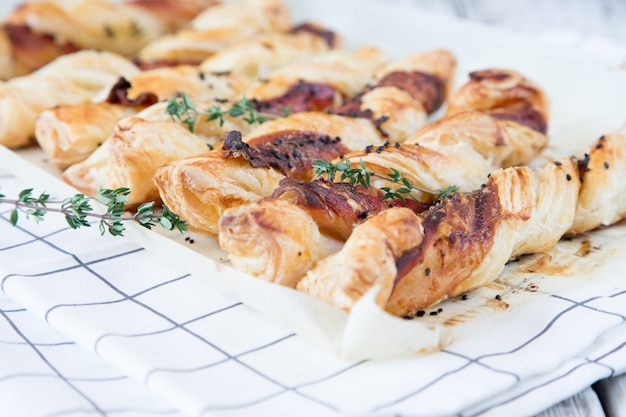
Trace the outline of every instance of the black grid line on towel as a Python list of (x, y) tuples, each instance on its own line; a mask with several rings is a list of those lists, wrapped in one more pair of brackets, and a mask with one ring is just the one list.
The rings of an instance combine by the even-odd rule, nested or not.
[[(172, 326), (172, 329), (177, 328), (186, 332), (222, 354), (226, 359), (237, 363), (262, 378), (282, 391), (286, 391), (291, 390), (319, 404), (334, 410), (332, 405), (309, 397), (280, 383), (269, 376), (248, 365), (237, 357), (230, 354), (202, 336), (190, 330), (186, 327), (153, 308), (139, 301), (132, 295), (125, 293), (104, 277), (91, 268), (92, 264), (106, 261), (110, 261), (126, 255), (126, 253), (121, 253), (115, 256), (99, 259), (86, 263), (82, 262), (78, 256), (69, 252), (40, 236), (19, 225), (17, 227), (22, 231), (32, 236), (34, 239), (17, 246), (27, 245), (37, 241), (43, 242), (60, 253), (71, 257), (77, 264), (73, 266), (59, 270), (41, 272), (35, 275), (40, 276), (52, 275), (56, 273), (73, 269), (80, 268), (86, 271), (88, 275), (106, 284), (115, 292), (120, 295), (121, 299), (110, 301), (129, 301), (134, 303), (167, 322)], [(10, 274), (2, 278), (0, 288), (4, 289), (6, 282), (10, 279), (17, 279), (22, 276), (26, 277), (29, 275)], [(62, 307), (69, 308), (78, 306), (80, 305), (58, 305), (48, 310), (48, 312)], [(178, 279), (174, 279), (170, 282), (178, 281)], [(94, 305), (104, 303), (91, 303)], [(4, 216), (4, 221), (9, 221)]]
[[(233, 361), (246, 367), (251, 371), (266, 379), (270, 384), (274, 384), (279, 389), (275, 393), (259, 399), (254, 403), (260, 403), (289, 392), (294, 392), (311, 401), (329, 408), (331, 410), (339, 412), (340, 410), (332, 404), (301, 392), (301, 388), (325, 382), (334, 377), (366, 363), (353, 364), (317, 380), (294, 386), (288, 386), (280, 383), (269, 376), (257, 370), (240, 360), (241, 357), (253, 351), (262, 350), (269, 346), (282, 342), (285, 338), (281, 339), (236, 355), (232, 355), (216, 346), (209, 340), (189, 330), (186, 326), (210, 315), (219, 314), (219, 311), (208, 312), (201, 316), (180, 323), (171, 319), (157, 310), (137, 300), (138, 296), (145, 294), (152, 290), (163, 287), (185, 278), (187, 276), (178, 276), (154, 286), (132, 294), (128, 294), (118, 288), (103, 276), (94, 271), (91, 266), (100, 263), (116, 261), (130, 253), (127, 252), (87, 262), (81, 261), (79, 257), (55, 245), (47, 239), (68, 229), (58, 230), (43, 236), (39, 236), (25, 228), (20, 227), (20, 230), (30, 235), (32, 239), (21, 244), (26, 245), (41, 241), (63, 254), (72, 257), (77, 264), (64, 270), (80, 268), (85, 270), (92, 277), (105, 283), (119, 295), (119, 299), (98, 303), (68, 304), (60, 304), (48, 309), (47, 316), (56, 309), (100, 304), (117, 303), (127, 301), (133, 302), (170, 323), (170, 328), (160, 330), (164, 332), (179, 329), (186, 331), (224, 354), (225, 358), (221, 361), (205, 365), (207, 367), (213, 366), (226, 361)], [(493, 372), (508, 374), (519, 381), (519, 376), (506, 371), (499, 370), (481, 363), (479, 359), (444, 351), (444, 353), (458, 356), (465, 361), (461, 366), (410, 392), (399, 396), (395, 401), (376, 407), (373, 411), (380, 411), (391, 405), (397, 404), (412, 396), (425, 392), (434, 385), (443, 382), (446, 378), (457, 374), (473, 364), (484, 367)], [(185, 370), (167, 369), (155, 369), (146, 376), (147, 381), (154, 372), (185, 372)], [(111, 336), (136, 337), (155, 333), (148, 332), (144, 334), (124, 335), (104, 334), (99, 340)], [(13, 274), (2, 278), (2, 287), (7, 279), (14, 279), (20, 276)], [(39, 276), (61, 272), (57, 270), (40, 273)], [(207, 412), (218, 409), (208, 406), (203, 410)], [(241, 404), (241, 408), (250, 407), (251, 403)], [(233, 308), (237, 305), (233, 305), (225, 309)], [(504, 355), (511, 352), (501, 352)]]
[[(421, 393), (434, 384), (439, 383), (449, 375), (453, 375), (464, 369), (472, 363), (477, 363), (482, 366), (484, 366), (476, 361), (476, 359), (462, 356), (467, 361), (464, 365), (431, 381), (428, 385), (421, 387), (403, 398), (401, 397), (391, 403), (396, 404), (401, 402), (406, 398)], [(134, 294), (126, 294), (107, 281), (107, 284), (120, 294), (121, 298), (112, 301), (102, 302), (105, 303), (112, 303), (130, 300), (139, 304), (145, 308), (167, 320), (169, 319), (144, 304), (138, 302), (135, 298), (140, 293)], [(270, 377), (264, 374), (260, 373), (261, 376), (266, 377), (269, 382), (274, 383), (280, 387), (284, 392), (288, 390), (298, 392), (299, 387), (290, 387), (281, 385)], [(77, 267), (85, 268), (90, 274), (100, 280), (107, 280), (90, 269), (88, 264), (84, 264), (80, 263)], [(227, 359), (205, 366), (212, 366), (227, 360), (233, 360), (238, 361), (239, 356), (234, 356), (230, 355), (226, 352), (222, 351), (225, 355)], [(177, 323), (173, 320), (169, 320), (173, 327), (161, 331), (166, 331), (176, 328), (186, 329), (182, 323)], [(48, 315), (50, 311), (59, 308), (66, 308), (79, 305), (72, 305), (65, 304), (58, 305), (48, 310)], [(311, 400), (323, 404), (332, 409), (336, 409), (331, 405), (309, 396), (305, 396)], [(259, 401), (268, 400), (280, 394), (280, 392), (259, 400)], [(202, 338), (203, 342), (208, 344), (215, 348), (216, 346), (208, 340)], [(391, 404), (386, 404), (376, 408), (374, 411), (381, 410)], [(169, 282), (176, 282), (183, 277), (176, 277)], [(165, 282), (154, 287), (155, 289), (168, 284)], [(118, 256), (106, 258), (108, 260), (116, 260)], [(301, 386), (308, 386), (317, 382), (313, 381), (307, 384)], [(511, 375), (518, 381), (520, 376)], [(146, 289), (140, 294), (144, 294), (151, 289)], [(104, 260), (97, 260), (90, 263), (102, 262)], [(500, 372), (500, 371), (490, 368), (493, 372)], [(252, 368), (248, 368), (254, 372), (259, 372)], [(6, 280), (8, 277), (3, 278), (3, 285)], [(15, 278), (17, 275), (11, 275), (10, 278)], [(59, 271), (49, 271), (49, 273), (55, 273)], [(321, 379), (328, 380), (331, 376)], [(46, 273), (42, 273), (38, 275), (46, 275)], [(142, 335), (132, 335), (136, 337)], [(261, 346), (256, 349), (264, 348)], [(94, 305), (99, 303), (90, 303)], [(354, 368), (351, 365), (349, 369)], [(251, 404), (245, 404), (246, 407)], [(102, 336), (107, 338), (107, 335)]]
[[(219, 350), (211, 341), (195, 333), (187, 328), (190, 324), (239, 306), (240, 302), (218, 310), (207, 312), (200, 316), (180, 322), (171, 319), (157, 310), (137, 300), (137, 297), (187, 278), (187, 275), (177, 276), (153, 286), (134, 293), (127, 293), (119, 289), (110, 280), (94, 271), (92, 266), (103, 263), (123, 261), (123, 257), (143, 250), (141, 248), (131, 251), (122, 252), (118, 254), (83, 262), (78, 255), (69, 252), (49, 241), (53, 237), (70, 229), (64, 228), (42, 235), (32, 232), (30, 226), (24, 227), (18, 226), (19, 230), (30, 235), (32, 239), (10, 247), (0, 248), (0, 250), (10, 250), (18, 247), (40, 242), (75, 260), (76, 264), (63, 270), (83, 269), (88, 272), (90, 276), (102, 281), (119, 294), (119, 299), (97, 303), (67, 304), (59, 304), (47, 310), (46, 317), (54, 311), (58, 309), (92, 305), (118, 303), (128, 301), (133, 302), (168, 321), (171, 326), (159, 332), (165, 332), (177, 329), (182, 329), (197, 337), (205, 343)], [(276, 384), (278, 391), (250, 403), (250, 402), (229, 408), (230, 410), (249, 407), (272, 399), (288, 392), (294, 392), (306, 399), (339, 413), (340, 409), (332, 404), (314, 396), (301, 392), (303, 388), (326, 382), (340, 375), (362, 366), (367, 366), (367, 362), (351, 364), (326, 376), (297, 385), (283, 385), (268, 375), (251, 367), (241, 360), (244, 356), (256, 351), (262, 350), (283, 342), (294, 335), (287, 336), (235, 355), (222, 350), (225, 357), (220, 363), (232, 361), (242, 365), (252, 371), (267, 379), (270, 384)], [(447, 377), (457, 376), (470, 366), (475, 365), (483, 367), (494, 373), (508, 374), (518, 381), (520, 377), (505, 370), (496, 369), (479, 361), (484, 358), (495, 355), (506, 355), (512, 352), (494, 353), (480, 357), (471, 357), (454, 352), (445, 351), (441, 353), (459, 357), (464, 361), (461, 365), (412, 391), (398, 396), (396, 400), (377, 407), (371, 411), (381, 411), (390, 405), (397, 404), (415, 395), (427, 395), (428, 389), (445, 381)], [(586, 305), (598, 297), (581, 302), (562, 299), (573, 304), (562, 312), (562, 315), (576, 308), (593, 308)], [(176, 372), (187, 372), (191, 370), (171, 369), (163, 369), (151, 370), (146, 377), (146, 383), (155, 373)], [(140, 337), (154, 332), (142, 334), (125, 335), (105, 334), (99, 340), (109, 337), (117, 336), (128, 337)], [(12, 274), (2, 278), (2, 287), (8, 279), (19, 279), (19, 274)], [(225, 409), (221, 407), (206, 406), (202, 412), (208, 412)], [(62, 270), (41, 272), (39, 276), (61, 272)], [(219, 363), (206, 364), (206, 367), (214, 366)], [(2, 217), (7, 222), (6, 211)], [(523, 348), (522, 345), (513, 351)], [(611, 312), (604, 312), (608, 314), (616, 314)], [(623, 320), (624, 316), (618, 315)]]

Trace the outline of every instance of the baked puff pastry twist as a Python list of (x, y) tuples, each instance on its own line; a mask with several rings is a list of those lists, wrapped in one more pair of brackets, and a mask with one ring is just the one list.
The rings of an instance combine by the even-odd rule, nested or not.
[[(143, 71), (127, 79), (121, 79), (110, 89), (106, 88), (90, 100), (74, 104), (60, 105), (43, 111), (35, 120), (35, 138), (51, 162), (60, 169), (65, 169), (70, 165), (84, 160), (102, 143), (113, 134), (116, 122), (121, 118), (133, 115), (152, 105), (155, 107), (137, 116), (149, 120), (167, 120), (165, 103), (157, 103), (179, 93), (185, 93), (191, 95), (199, 106), (199, 111), (207, 110), (210, 106), (221, 104), (212, 99), (205, 107), (204, 103), (215, 97), (231, 98), (240, 93), (246, 84), (243, 78), (235, 74), (208, 74), (195, 67), (183, 65)], [(212, 134), (212, 142), (216, 141), (217, 136), (223, 136), (223, 130)], [(223, 128), (233, 128), (233, 123), (229, 123)]]
[[(349, 237), (355, 225), (393, 205), (405, 205), (416, 212), (422, 211), (435, 200), (440, 192), (454, 186), (466, 191), (478, 189), (491, 172), (504, 166), (527, 163), (547, 145), (545, 133), (535, 131), (527, 136), (529, 128), (521, 123), (496, 118), (484, 111), (463, 111), (424, 127), (403, 143), (374, 145), (346, 154), (334, 161), (335, 165), (349, 161), (353, 169), (363, 166), (371, 173), (369, 189), (318, 181), (310, 184), (283, 181), (271, 197), (262, 201), (226, 211), (220, 221), (219, 240), (235, 267), (260, 273), (260, 277), (269, 281), (296, 282), (302, 270), (313, 267), (321, 258), (316, 258), (325, 242), (320, 235), (342, 240)], [(266, 256), (257, 258), (240, 248), (241, 234), (253, 239), (252, 235), (267, 236), (258, 231), (270, 223), (274, 233), (281, 234), (282, 238), (271, 242), (283, 245), (273, 249), (270, 253), (289, 253), (294, 247), (307, 246), (311, 255), (305, 259), (299, 259), (300, 265), (294, 269), (291, 261), (282, 265)], [(283, 222), (280, 214), (286, 201), (295, 206), (291, 211), (300, 215), (303, 223), (317, 224), (320, 232), (304, 237), (290, 227), (289, 222)], [(420, 203), (395, 199), (382, 201), (387, 189), (397, 189), (405, 186), (389, 177), (396, 171), (414, 187), (410, 194)], [(258, 223), (259, 218), (276, 218), (273, 222)], [(465, 95), (467, 90), (461, 88), (458, 94)], [(543, 91), (536, 89), (534, 94), (543, 95)], [(263, 267), (268, 261), (273, 267)], [(280, 259), (289, 259), (281, 255)]]
[(611, 225), (622, 219), (626, 216), (626, 193), (623, 186), (626, 173), (626, 124), (619, 129), (609, 134), (603, 135), (597, 140), (590, 150), (580, 161), (580, 180), (582, 184), (576, 210), (576, 215), (573, 225), (567, 234), (572, 235), (580, 234), (601, 227)]
[[(383, 145), (386, 138), (373, 118), (370, 108), (344, 115), (313, 112), (298, 113), (262, 124), (243, 137), (248, 147), (238, 150), (231, 144), (222, 159), (211, 157), (212, 168), (206, 167), (203, 173), (199, 170), (203, 164), (198, 160), (177, 162), (158, 171), (155, 179), (161, 191), (161, 195), (167, 205), (189, 221), (190, 227), (215, 237), (218, 232), (217, 222), (225, 209), (268, 197), (281, 179), (286, 177), (309, 181), (314, 175), (312, 164), (313, 159), (331, 159), (352, 150), (372, 144)], [(380, 91), (388, 92), (392, 97), (403, 96), (405, 101), (386, 100), (385, 96), (378, 96), (384, 103), (374, 108), (383, 109), (390, 114), (411, 114), (425, 114), (424, 107), (401, 88), (388, 86)], [(428, 58), (440, 59), (445, 53), (449, 66), (430, 77), (417, 73), (420, 80), (427, 82), (440, 74), (446, 83), (437, 81), (437, 85), (447, 88), (447, 81), (454, 70), (453, 59), (446, 53), (436, 51), (432, 53), (418, 54), (405, 61), (407, 72), (416, 72), (421, 68), (428, 68)], [(238, 178), (225, 174), (232, 171), (231, 166), (236, 166), (246, 171), (245, 178), (268, 178), (267, 169), (277, 169), (281, 175), (272, 175), (272, 187), (252, 187), (246, 182), (237, 184)], [(228, 184), (228, 193), (217, 187), (198, 184)], [(214, 208), (200, 210), (197, 201)], [(408, 117), (394, 119), (405, 120), (409, 126), (414, 122)], [(232, 159), (246, 159), (246, 165)], [(376, 100), (371, 97), (366, 103), (375, 104)], [(383, 67), (378, 74), (387, 74)], [(193, 170), (194, 175), (188, 175), (187, 170)], [(396, 108), (392, 103), (400, 103)], [(235, 192), (238, 186), (241, 192)]]
[(369, 84), (361, 93), (345, 102), (334, 113), (354, 117), (363, 117), (371, 119), (383, 136), (394, 142), (401, 142), (427, 123), (428, 116), (439, 108), (448, 96), (456, 70), (456, 58), (447, 50), (433, 50), (423, 53), (417, 53), (389, 63), (378, 70)]
[(166, 36), (161, 37), (142, 48), (137, 55), (140, 62), (145, 66), (180, 64), (190, 64), (197, 65), (212, 55), (237, 41), (265, 32), (287, 32), (293, 25), (288, 7), (281, 0), (238, 0), (226, 2), (217, 6), (209, 8), (199, 14), (189, 23), (188, 27)]
[(74, 54), (63, 56), (30, 75), (15, 78), (5, 82), (0, 82), (0, 144), (12, 148), (16, 148), (30, 144), (34, 134), (35, 120), (42, 111), (63, 104), (76, 104), (88, 100), (105, 87), (113, 85), (120, 76), (131, 77), (139, 72), (136, 66), (121, 56), (107, 52), (83, 51)]
[[(238, 130), (245, 134), (255, 125), (245, 123), (241, 117), (228, 117), (227, 108), (233, 102), (221, 102), (242, 93), (259, 71), (264, 71), (328, 51), (328, 37), (333, 42), (334, 34), (312, 25), (305, 25), (293, 33), (274, 33), (245, 40), (229, 49), (219, 52), (200, 67), (181, 65), (146, 70), (130, 78), (117, 90), (103, 91), (92, 99), (98, 103), (86, 102), (70, 105), (61, 105), (45, 111), (37, 118), (35, 129), (36, 139), (52, 163), (61, 169), (83, 160), (113, 133), (117, 120), (135, 114), (145, 106), (146, 100), (138, 100), (142, 95), (151, 94), (158, 100), (165, 100), (176, 94), (184, 93), (192, 97), (200, 112), (206, 111), (212, 106), (217, 106), (225, 112), (225, 120), (222, 125), (216, 121), (205, 123), (206, 117), (199, 117), (194, 130), (210, 143), (217, 143), (228, 131)], [(138, 116), (148, 120), (162, 120), (166, 108), (161, 104), (156, 104), (153, 108)], [(111, 101), (120, 94), (126, 99)], [(334, 103), (334, 90), (329, 101)], [(219, 98), (219, 101), (213, 100), (207, 103), (208, 99)]]
[(89, 195), (95, 195), (100, 188), (115, 189), (121, 187), (131, 188), (128, 203), (131, 207), (147, 201), (159, 200), (158, 191), (152, 182), (152, 177), (157, 168), (169, 162), (206, 152), (208, 148), (206, 143), (178, 124), (167, 122), (152, 122), (136, 117), (129, 117), (119, 121), (114, 134), (84, 161), (73, 165), (63, 172), (62, 179), (83, 193)]
[(341, 47), (342, 41), (339, 35), (321, 26), (309, 23), (305, 23), (292, 28), (289, 32), (269, 32), (245, 38), (221, 49), (200, 64), (200, 68), (205, 72), (220, 73), (230, 72), (241, 75), (251, 80), (264, 77), (272, 71), (291, 63), (305, 60), (319, 54)]
[(386, 311), (399, 316), (411, 316), (445, 299), (481, 286), (495, 279), (508, 260), (519, 255), (544, 250), (558, 241), (571, 225), (574, 218), (576, 199), (580, 185), (575, 176), (578, 172), (576, 160), (567, 158), (541, 168), (515, 167), (494, 171), (483, 189), (470, 193), (454, 193), (421, 215), (404, 208), (390, 208), (358, 226), (340, 251), (322, 261), (297, 284), (298, 289), (320, 298), (346, 311), (373, 285), (381, 285), (376, 301)]
[(109, 51), (129, 57), (149, 42), (179, 29), (195, 17), (203, 10), (217, 3), (217, 0), (192, 0), (188, 1), (166, 0), (143, 1), (139, 0), (129, 0), (120, 2), (105, 0), (47, 0), (35, 2), (26, 2), (18, 7), (5, 19), (0, 30), (0, 49), (5, 65), (0, 66), (0, 79), (7, 79), (20, 75), (24, 75), (54, 60), (58, 56), (84, 49)]
[(187, 221), (190, 229), (215, 237), (218, 233), (218, 220), (226, 209), (255, 201), (270, 195), (284, 177), (311, 178), (314, 174), (311, 161), (323, 157), (331, 158), (374, 141), (382, 141), (369, 120), (344, 117), (315, 112), (303, 112), (264, 123), (248, 134), (244, 141), (234, 132), (227, 139), (222, 149), (217, 149), (205, 155), (170, 163), (157, 170), (154, 179), (164, 203)]

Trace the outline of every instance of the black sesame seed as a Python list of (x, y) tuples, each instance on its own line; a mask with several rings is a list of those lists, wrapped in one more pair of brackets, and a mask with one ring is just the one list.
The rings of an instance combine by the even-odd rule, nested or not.
[(421, 310), (416, 312), (416, 317), (423, 317), (425, 315), (425, 311)]
[(556, 166), (560, 166), (563, 164), (559, 161), (555, 161), (554, 163)]
[(604, 167), (605, 169), (609, 169), (609, 163), (605, 161), (604, 163)]
[(568, 174), (566, 176), (567, 181), (570, 181), (571, 180), (571, 176), (572, 175)]
[(501, 300), (501, 296), (499, 294), (495, 296), (496, 301), (497, 300)]
[(427, 267), (425, 270), (425, 275), (428, 276), (429, 276), (431, 272), (430, 268)]

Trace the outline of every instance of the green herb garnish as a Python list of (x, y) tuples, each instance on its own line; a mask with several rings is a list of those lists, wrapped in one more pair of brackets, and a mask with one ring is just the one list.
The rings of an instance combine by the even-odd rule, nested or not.
[(250, 124), (256, 123), (261, 124), (268, 120), (290, 115), (291, 111), (291, 107), (280, 107), (283, 114), (279, 116), (274, 114), (260, 112), (255, 109), (253, 100), (249, 100), (244, 97), (229, 108), (225, 110), (217, 105), (211, 105), (207, 111), (199, 112), (196, 105), (188, 94), (185, 93), (174, 96), (167, 101), (166, 112), (174, 121), (178, 120), (187, 126), (190, 132), (194, 133), (194, 126), (199, 117), (206, 116), (206, 121), (211, 121), (218, 120), (221, 127), (225, 124), (226, 116), (233, 117), (243, 117), (243, 120)]
[[(347, 181), (353, 186), (358, 184), (366, 188), (370, 188), (370, 182), (372, 177), (380, 178), (402, 186), (397, 188), (385, 187), (379, 189), (384, 192), (382, 199), (396, 199), (406, 203), (407, 197), (417, 202), (419, 202), (411, 193), (412, 190), (428, 193), (430, 192), (419, 188), (410, 183), (408, 179), (402, 176), (399, 170), (392, 168), (390, 173), (383, 175), (367, 170), (365, 163), (361, 158), (358, 167), (351, 167), (351, 161), (347, 159), (336, 164), (322, 160), (317, 160), (313, 161), (313, 165), (316, 175), (320, 176), (326, 174), (329, 181), (333, 182), (337, 174), (341, 172), (340, 181)], [(451, 186), (444, 190), (440, 190), (436, 196), (436, 199), (442, 199), (446, 197), (450, 194), (459, 190), (459, 186)]]
[[(130, 192), (129, 188), (119, 188), (114, 190), (108, 189), (100, 189), (96, 195), (91, 197), (80, 194), (61, 200), (56, 201), (50, 200), (50, 194), (42, 193), (38, 196), (33, 196), (33, 189), (26, 189), (21, 191), (16, 199), (8, 199), (4, 194), (0, 194), (0, 204), (9, 204), (15, 206), (10, 215), (10, 221), (13, 226), (17, 225), (20, 214), (39, 222), (44, 220), (44, 216), (49, 212), (53, 212), (63, 214), (70, 228), (90, 227), (89, 217), (99, 219), (99, 231), (103, 236), (107, 231), (114, 236), (122, 236), (125, 229), (124, 221), (134, 221), (148, 229), (158, 224), (168, 230), (178, 230), (182, 232), (188, 230), (185, 221), (165, 206), (158, 213), (154, 210), (155, 202), (148, 202), (140, 205), (134, 214), (125, 215), (125, 206)], [(104, 205), (107, 210), (104, 214), (95, 213), (91, 204), (92, 199)]]

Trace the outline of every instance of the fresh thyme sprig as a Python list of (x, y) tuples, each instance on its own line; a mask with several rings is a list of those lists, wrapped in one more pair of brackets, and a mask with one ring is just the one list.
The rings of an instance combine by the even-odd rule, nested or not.
[[(372, 177), (380, 178), (402, 186), (397, 188), (385, 187), (380, 187), (380, 190), (384, 192), (382, 199), (396, 199), (405, 202), (407, 197), (417, 202), (420, 202), (411, 194), (411, 190), (415, 190), (429, 193), (429, 191), (421, 189), (410, 183), (408, 179), (402, 176), (400, 171), (391, 167), (391, 172), (385, 175), (379, 174), (368, 170), (363, 160), (360, 158), (358, 167), (352, 167), (351, 160), (347, 159), (336, 164), (332, 162), (321, 160), (315, 160), (313, 163), (316, 175), (320, 176), (326, 174), (329, 181), (333, 182), (337, 174), (341, 172), (340, 181), (348, 180), (351, 185), (360, 185), (366, 188), (370, 188), (370, 182)], [(459, 186), (450, 186), (444, 190), (440, 190), (436, 196), (436, 199), (442, 199), (448, 196), (449, 194), (459, 190)]]
[[(148, 229), (158, 224), (168, 230), (178, 230), (182, 232), (187, 230), (186, 222), (170, 210), (165, 205), (160, 212), (155, 212), (155, 202), (151, 201), (140, 205), (134, 214), (125, 215), (125, 206), (130, 192), (129, 188), (118, 188), (114, 190), (108, 189), (100, 189), (95, 196), (91, 197), (79, 194), (57, 201), (50, 200), (50, 195), (45, 193), (35, 196), (32, 189), (26, 189), (21, 191), (16, 199), (8, 199), (4, 194), (0, 194), (0, 204), (12, 204), (14, 208), (10, 214), (10, 221), (13, 226), (17, 224), (21, 213), (37, 222), (43, 221), (45, 216), (49, 211), (62, 214), (71, 228), (90, 227), (88, 217), (100, 219), (98, 225), (100, 233), (104, 235), (107, 231), (114, 236), (122, 236), (125, 230), (124, 221), (134, 221)], [(95, 213), (91, 203), (94, 200), (106, 206), (106, 214)]]
[[(188, 94), (184, 93), (172, 96), (167, 102), (166, 113), (174, 120), (178, 120), (187, 126), (189, 130), (193, 133), (195, 124), (200, 117), (206, 116), (208, 121), (218, 120), (220, 126), (223, 126), (226, 120), (226, 116), (233, 117), (239, 117), (244, 116), (243, 120), (250, 124), (256, 123), (261, 124), (268, 120), (282, 116), (257, 111), (254, 106), (254, 102), (243, 97), (242, 99), (232, 105), (232, 107), (226, 110), (215, 104), (210, 106), (209, 109), (202, 112), (198, 110), (196, 105)], [(284, 116), (288, 116), (291, 112), (290, 107), (281, 107)]]

